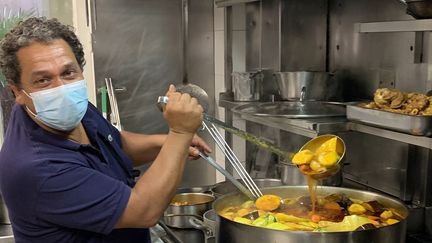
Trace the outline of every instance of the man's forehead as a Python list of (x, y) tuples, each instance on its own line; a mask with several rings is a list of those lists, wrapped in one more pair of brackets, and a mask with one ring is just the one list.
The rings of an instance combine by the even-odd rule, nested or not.
[(18, 59), (21, 65), (29, 65), (33, 68), (38, 69), (38, 66), (44, 67), (47, 64), (66, 65), (70, 65), (75, 62), (75, 58), (74, 54), (69, 46), (65, 41), (61, 40), (55, 40), (47, 43), (35, 42), (26, 47), (20, 49), (17, 54)]

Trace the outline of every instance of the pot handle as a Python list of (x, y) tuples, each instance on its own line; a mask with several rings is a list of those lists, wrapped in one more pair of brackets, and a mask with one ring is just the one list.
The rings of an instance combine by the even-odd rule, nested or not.
[(208, 236), (209, 237), (213, 236), (213, 232), (212, 231), (204, 222), (194, 217), (190, 217), (188, 221), (195, 229), (202, 230), (204, 233), (207, 239)]
[(173, 243), (183, 243), (169, 227), (161, 220), (159, 220), (158, 224), (162, 227), (170, 238), (171, 239), (175, 242)]

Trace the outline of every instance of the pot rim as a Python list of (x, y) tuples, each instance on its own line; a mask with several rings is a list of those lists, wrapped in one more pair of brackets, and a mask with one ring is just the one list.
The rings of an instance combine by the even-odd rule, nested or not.
[(202, 205), (214, 202), (214, 201), (216, 198), (214, 195), (207, 193), (189, 192), (185, 192), (187, 193), (181, 193), (175, 194), (172, 200), (177, 196), (186, 196), (190, 195), (201, 196), (208, 199), (202, 202), (190, 204), (189, 203), (185, 205), (178, 205), (172, 204), (170, 201), (169, 207), (182, 207), (193, 206)]
[[(233, 187), (234, 188), (235, 188), (234, 184), (230, 181), (229, 180), (225, 180), (217, 183), (212, 186), (211, 185), (210, 192), (214, 195), (216, 195), (216, 198), (220, 196), (221, 195), (225, 195), (231, 193), (233, 193), (232, 192), (226, 193), (221, 194), (223, 193), (218, 192), (217, 188), (221, 188), (224, 185), (228, 185)], [(282, 180), (279, 178), (253, 178), (252, 180), (256, 183), (265, 182), (272, 183), (272, 182), (276, 183), (280, 183), (280, 185), (283, 185)], [(271, 186), (264, 186), (266, 187), (261, 186), (258, 187), (262, 188), (273, 187)], [(241, 183), (243, 183), (242, 180), (243, 179), (236, 179)], [(233, 192), (235, 192), (239, 189), (235, 189)]]

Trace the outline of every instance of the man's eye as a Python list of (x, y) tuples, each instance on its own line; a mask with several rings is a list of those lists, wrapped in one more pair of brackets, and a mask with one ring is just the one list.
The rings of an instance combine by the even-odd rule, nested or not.
[(50, 81), (48, 80), (50, 79), (44, 78), (36, 80), (36, 83), (39, 84), (43, 84)]
[(68, 76), (72, 76), (76, 74), (75, 70), (68, 70), (64, 72), (63, 75), (67, 77)]

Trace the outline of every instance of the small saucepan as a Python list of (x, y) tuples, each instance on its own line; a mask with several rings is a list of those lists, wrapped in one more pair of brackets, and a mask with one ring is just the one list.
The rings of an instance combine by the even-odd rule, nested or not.
[(163, 217), (163, 222), (167, 225), (171, 227), (186, 229), (187, 228), (196, 228), (190, 223), (192, 218), (198, 219), (202, 220), (202, 215), (211, 208), (211, 205), (215, 198), (214, 196), (209, 194), (203, 193), (180, 193), (175, 195), (167, 209), (165, 211)]
[(215, 238), (216, 218), (216, 212), (212, 209), (207, 211), (206, 211), (203, 216), (203, 220), (202, 221), (198, 219), (190, 219), (190, 223), (197, 229), (202, 230), (205, 236), (205, 243), (208, 243), (215, 242)]

